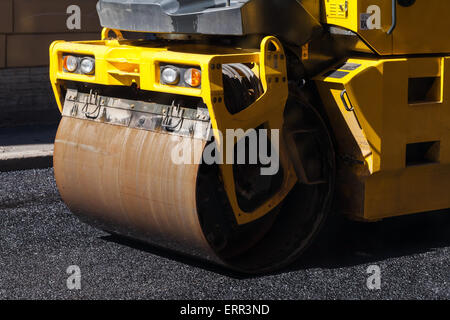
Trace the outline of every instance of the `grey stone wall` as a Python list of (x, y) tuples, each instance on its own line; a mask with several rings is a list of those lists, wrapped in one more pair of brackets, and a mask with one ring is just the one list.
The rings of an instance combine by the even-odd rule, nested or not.
[(0, 69), (0, 127), (34, 124), (47, 124), (59, 122), (60, 117), (51, 87), (48, 72), (48, 67), (32, 67), (28, 68), (16, 68)]

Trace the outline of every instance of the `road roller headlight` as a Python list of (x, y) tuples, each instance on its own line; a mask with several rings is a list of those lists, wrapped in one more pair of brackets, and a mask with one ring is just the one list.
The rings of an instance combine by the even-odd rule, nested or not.
[(201, 84), (201, 71), (195, 68), (191, 68), (187, 70), (186, 70), (184, 74), (184, 80), (186, 84), (192, 87), (199, 87)]
[(167, 66), (161, 69), (161, 80), (163, 84), (174, 85), (178, 84), (180, 80), (180, 73), (179, 69), (173, 66)]
[(94, 73), (95, 67), (95, 61), (93, 58), (87, 57), (82, 59), (80, 65), (80, 69), (81, 73), (88, 75), (90, 75)]
[(76, 57), (68, 55), (70, 56), (64, 56), (64, 69), (71, 73), (75, 72), (78, 68), (79, 62), (78, 64), (78, 60)]
[(95, 73), (95, 57), (93, 56), (78, 55), (70, 54), (63, 54), (62, 58), (63, 60), (63, 71), (66, 72), (85, 75), (91, 75)]

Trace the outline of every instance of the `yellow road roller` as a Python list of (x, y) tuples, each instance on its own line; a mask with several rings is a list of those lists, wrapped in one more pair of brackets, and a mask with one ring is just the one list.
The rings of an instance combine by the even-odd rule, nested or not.
[(57, 186), (64, 201), (79, 218), (103, 230), (210, 261), (242, 273), (266, 273), (284, 267), (299, 257), (311, 242), (331, 212), (345, 215), (352, 219), (373, 222), (390, 217), (450, 208), (450, 2), (446, 0), (99, 0), (97, 9), (103, 29), (101, 40), (72, 42), (56, 41), (50, 47), (50, 78), (62, 118), (55, 142), (54, 165)]

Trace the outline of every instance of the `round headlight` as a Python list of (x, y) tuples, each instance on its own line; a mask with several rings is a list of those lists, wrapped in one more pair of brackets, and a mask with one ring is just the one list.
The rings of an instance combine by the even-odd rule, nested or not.
[(67, 56), (65, 57), (64, 58), (64, 67), (67, 71), (71, 72), (75, 72), (77, 70), (78, 66), (78, 60), (76, 57), (72, 56)]
[(178, 84), (180, 79), (180, 73), (178, 69), (174, 67), (165, 67), (161, 72), (161, 79), (162, 83), (172, 85)]
[(186, 71), (184, 75), (184, 79), (185, 83), (192, 87), (199, 87), (201, 83), (201, 71), (197, 69), (193, 68), (191, 68)]
[(84, 58), (83, 60), (82, 58), (80, 69), (83, 74), (87, 74), (88, 75), (94, 73), (95, 66), (95, 62), (93, 59), (89, 58)]

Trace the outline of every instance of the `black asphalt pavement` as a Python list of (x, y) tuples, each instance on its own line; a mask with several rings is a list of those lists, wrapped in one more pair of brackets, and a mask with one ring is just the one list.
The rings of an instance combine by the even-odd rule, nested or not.
[[(200, 261), (180, 256), (168, 251), (117, 238), (83, 224), (73, 217), (61, 200), (56, 189), (52, 169), (0, 173), (0, 299), (225, 299), (450, 299), (450, 212), (430, 213), (390, 219), (374, 224), (352, 222), (339, 218), (332, 219), (319, 238), (302, 259), (289, 268), (275, 274), (247, 278), (230, 272), (220, 267)], [(66, 281), (69, 276), (66, 272), (70, 265), (79, 266), (81, 271), (81, 290), (68, 290)], [(366, 284), (368, 276), (367, 267), (377, 265), (381, 270), (381, 290), (369, 290)]]

